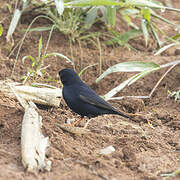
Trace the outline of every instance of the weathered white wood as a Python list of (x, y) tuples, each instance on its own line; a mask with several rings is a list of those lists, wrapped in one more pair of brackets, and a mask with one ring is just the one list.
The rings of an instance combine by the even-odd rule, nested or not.
[(11, 98), (16, 98), (16, 97), (10, 88), (10, 86), (13, 87), (13, 88), (20, 97), (28, 101), (33, 101), (34, 103), (51, 106), (59, 107), (62, 95), (62, 90), (59, 88), (48, 88), (44, 87), (42, 88), (30, 86), (24, 85), (21, 84), (16, 82), (0, 81), (0, 91), (4, 93), (7, 96)]
[(50, 171), (51, 167), (51, 161), (47, 159), (45, 155), (46, 153), (46, 149), (49, 145), (48, 137), (44, 137), (42, 133), (41, 134), (42, 118), (36, 110), (36, 105), (32, 102), (30, 102), (28, 107), (26, 108), (25, 113), (23, 118), (21, 134), (21, 147), (22, 161), (23, 165), (27, 170), (28, 171), (39, 171), (39, 170), (43, 171), (45, 170)]
[(14, 88), (15, 86), (9, 84), (9, 87), (12, 92), (17, 99), (24, 108), (25, 109), (25, 113), (23, 118), (21, 132), (21, 149), (22, 163), (25, 168), (30, 172), (43, 171), (50, 171), (51, 169), (51, 161), (46, 158), (46, 152), (47, 148), (49, 145), (49, 141), (48, 137), (44, 137), (41, 131), (42, 123), (42, 117), (38, 114), (36, 105), (31, 101), (29, 103), (20, 96), (19, 95)]

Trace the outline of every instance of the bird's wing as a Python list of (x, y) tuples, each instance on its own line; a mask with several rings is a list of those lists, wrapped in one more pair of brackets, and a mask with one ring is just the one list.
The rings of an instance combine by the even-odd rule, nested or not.
[(80, 96), (79, 96), (82, 101), (86, 102), (95, 106), (98, 107), (109, 110), (118, 111), (108, 103), (102, 98), (94, 92), (91, 88), (87, 87), (83, 87), (82, 91), (80, 92)]

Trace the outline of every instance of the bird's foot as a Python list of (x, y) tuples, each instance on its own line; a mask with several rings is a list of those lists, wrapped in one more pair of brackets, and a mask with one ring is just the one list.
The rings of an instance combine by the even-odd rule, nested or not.
[(84, 127), (82, 128), (86, 129), (88, 125), (91, 120), (90, 118), (86, 123)]
[(81, 118), (77, 120), (70, 125), (74, 127), (77, 125), (84, 119), (82, 118)]

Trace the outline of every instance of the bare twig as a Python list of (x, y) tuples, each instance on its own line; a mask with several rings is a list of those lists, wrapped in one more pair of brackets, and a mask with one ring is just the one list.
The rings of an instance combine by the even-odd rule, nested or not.
[(150, 99), (152, 95), (160, 83), (169, 72), (177, 65), (177, 63), (173, 65), (165, 72), (165, 73), (159, 80), (156, 84), (152, 90), (149, 95), (149, 97)]

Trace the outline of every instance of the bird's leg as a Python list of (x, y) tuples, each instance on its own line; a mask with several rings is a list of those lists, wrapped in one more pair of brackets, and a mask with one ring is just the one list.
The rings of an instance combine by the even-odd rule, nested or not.
[(88, 125), (91, 120), (92, 119), (88, 119), (88, 120), (85, 125), (84, 128), (85, 129), (86, 129)]
[(83, 120), (83, 117), (81, 117), (81, 118), (71, 124), (71, 126), (75, 127), (77, 125)]

